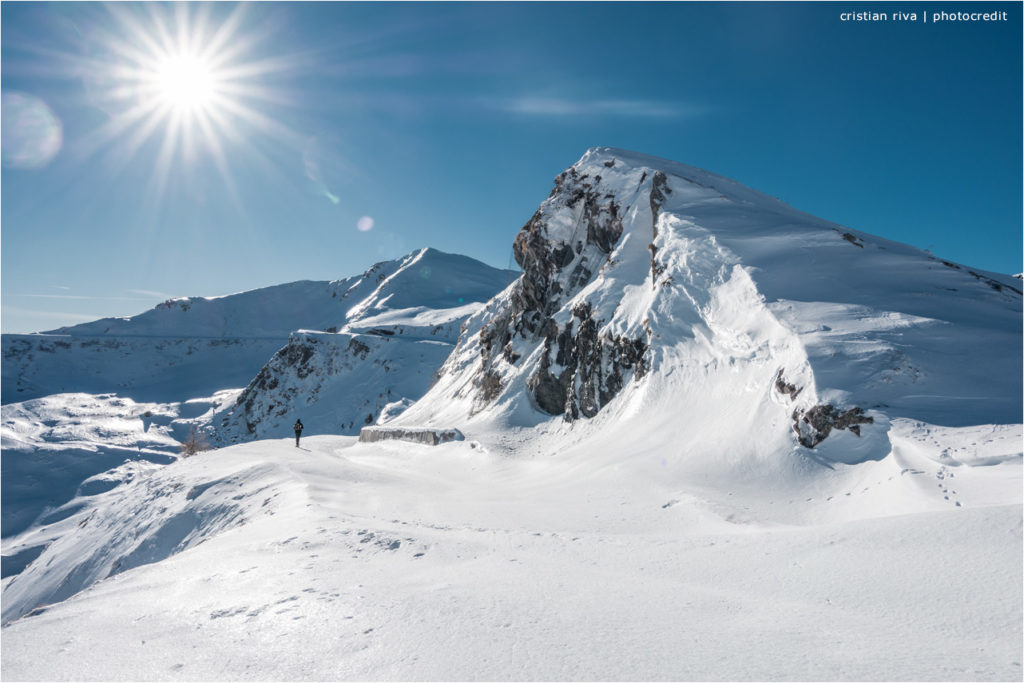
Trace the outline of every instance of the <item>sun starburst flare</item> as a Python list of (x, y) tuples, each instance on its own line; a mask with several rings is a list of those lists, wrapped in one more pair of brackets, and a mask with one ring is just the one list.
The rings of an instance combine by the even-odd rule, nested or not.
[(187, 113), (203, 110), (212, 104), (218, 94), (216, 74), (203, 59), (189, 54), (180, 54), (167, 57), (159, 66), (156, 75), (156, 84), (166, 104), (174, 109)]
[[(268, 105), (279, 104), (282, 98), (269, 83), (275, 77), (284, 75), (297, 66), (294, 58), (257, 56), (267, 41), (270, 26), (246, 26), (246, 5), (237, 5), (219, 21), (213, 20), (211, 5), (126, 5), (114, 3), (105, 6), (108, 15), (90, 31), (91, 44), (103, 46), (84, 60), (78, 60), (78, 69), (92, 103), (107, 113), (109, 119), (95, 132), (85, 150), (86, 155), (107, 154), (123, 167), (151, 140), (160, 140), (150, 187), (155, 199), (161, 200), (171, 173), (201, 156), (210, 156), (233, 195), (235, 190), (230, 171), (228, 148), (250, 140), (254, 133), (291, 146), (300, 138), (268, 112)], [(246, 153), (254, 153), (254, 145), (246, 145)]]

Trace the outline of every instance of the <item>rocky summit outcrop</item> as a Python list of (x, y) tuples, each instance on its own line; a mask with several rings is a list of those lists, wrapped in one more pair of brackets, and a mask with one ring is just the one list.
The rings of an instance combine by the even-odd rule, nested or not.
[(600, 321), (594, 319), (591, 305), (583, 301), (574, 307), (572, 318), (562, 329), (552, 320), (544, 337), (544, 349), (538, 369), (527, 381), (538, 406), (550, 414), (563, 414), (569, 421), (581, 417), (594, 417), (603, 405), (608, 404), (619, 392), (630, 372), (635, 379), (641, 379), (646, 371), (644, 357), (647, 347), (645, 340), (598, 333)]
[(642, 377), (645, 371), (644, 358), (648, 343), (645, 335), (628, 336), (601, 329), (606, 321), (595, 314), (593, 307), (585, 301), (566, 310), (565, 304), (592, 281), (623, 235), (623, 201), (603, 183), (601, 174), (592, 175), (573, 167), (556, 177), (551, 195), (516, 235), (512, 251), (523, 272), (501, 309), (478, 332), (480, 358), (475, 382), (478, 408), (482, 408), (502, 394), (503, 385), (501, 364), (515, 366), (527, 349), (540, 344), (542, 351), (536, 367), (526, 383), (535, 405), (544, 412), (571, 420), (596, 415), (600, 408), (614, 398), (628, 379)]

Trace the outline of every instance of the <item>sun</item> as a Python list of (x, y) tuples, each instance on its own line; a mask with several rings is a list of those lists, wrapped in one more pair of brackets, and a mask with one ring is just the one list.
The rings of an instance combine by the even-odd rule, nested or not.
[[(274, 145), (295, 146), (296, 135), (269, 112), (285, 100), (275, 85), (294, 72), (301, 57), (267, 53), (273, 42), (274, 25), (249, 21), (249, 9), (245, 4), (181, 3), (108, 3), (99, 8), (102, 12), (89, 34), (92, 55), (86, 60), (76, 57), (74, 70), (81, 75), (90, 103), (107, 114), (107, 120), (90, 135), (83, 152), (106, 155), (117, 170), (124, 168), (134, 157), (155, 150), (150, 187), (158, 204), (171, 177), (188, 177), (187, 167), (197, 161), (211, 160), (233, 194), (232, 159), (239, 159), (238, 150), (253, 154)], [(252, 145), (257, 136), (262, 146)]]
[(209, 63), (200, 57), (189, 54), (178, 54), (165, 57), (158, 65), (154, 75), (157, 95), (166, 106), (183, 113), (192, 113), (209, 109), (218, 97), (218, 76)]

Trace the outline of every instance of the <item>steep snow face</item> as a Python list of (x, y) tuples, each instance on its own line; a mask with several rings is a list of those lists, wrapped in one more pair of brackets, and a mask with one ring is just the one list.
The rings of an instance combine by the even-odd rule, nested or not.
[(442, 337), (436, 340), (408, 338), (400, 335), (299, 332), (293, 335), (288, 344), (269, 361), (228, 411), (213, 424), (217, 443), (235, 443), (254, 439), (279, 438), (290, 435), (297, 419), (302, 419), (305, 434), (336, 434), (357, 435), (362, 427), (374, 423), (388, 404), (408, 403), (422, 396), (429, 387), (435, 372), (452, 350), (453, 344)]
[(588, 433), (621, 440), (627, 451), (665, 446), (685, 436), (688, 460), (698, 461), (725, 448), (739, 453), (730, 464), (769, 459), (790, 449), (815, 448), (820, 457), (851, 462), (882, 458), (889, 452), (888, 423), (896, 417), (949, 426), (1020, 422), (1021, 292), (1013, 277), (975, 271), (915, 249), (823, 221), (720, 176), (676, 163), (610, 148), (595, 148), (557, 178), (551, 194), (517, 236), (513, 249), (524, 275), (471, 320), (434, 390), (395, 422), (444, 425), (496, 420), (512, 425), (538, 424), (551, 414), (570, 421), (588, 417), (615, 428)]
[(519, 273), (496, 269), (468, 257), (443, 252), (430, 248), (424, 248), (396, 261), (376, 265), (365, 273), (360, 281), (340, 295), (350, 302), (345, 319), (346, 324), (351, 325), (380, 313), (404, 310), (441, 309), (455, 309), (474, 302), (486, 301), (510, 283)]

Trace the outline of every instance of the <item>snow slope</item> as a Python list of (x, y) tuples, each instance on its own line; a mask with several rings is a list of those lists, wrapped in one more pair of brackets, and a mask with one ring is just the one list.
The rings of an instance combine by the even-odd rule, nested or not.
[[(614, 453), (596, 454), (616, 467), (592, 467), (592, 456), (530, 451), (497, 433), (471, 435), (482, 439), (431, 446), (394, 442), (359, 444), (347, 437), (312, 437), (299, 450), (288, 440), (266, 440), (212, 452), (148, 472), (131, 483), (92, 497), (64, 521), (19, 536), (17, 544), (46, 547), (20, 576), (4, 579), (4, 620), (46, 604), (4, 627), (2, 673), (6, 680), (249, 680), (1008, 680), (1021, 676), (1021, 536), (1019, 504), (990, 504), (988, 491), (1020, 476), (1020, 469), (958, 466), (955, 478), (939, 480), (962, 489), (964, 507), (942, 506), (933, 474), (872, 473), (870, 491), (855, 467), (796, 499), (791, 491), (732, 488), (680, 491), (654, 468), (633, 467)], [(907, 497), (929, 501), (914, 514), (863, 517), (870, 506)]]
[(3, 335), (2, 389), (4, 410), (11, 404), (63, 393), (114, 394), (140, 402), (178, 402), (199, 397), (208, 397), (223, 389), (244, 387), (271, 355), (287, 343), (287, 334), (279, 338), (249, 338), (229, 337), (217, 338), (124, 336), (120, 337), (95, 337), (34, 334), (30, 335)]
[(191, 425), (202, 426), (225, 403), (233, 400), (238, 391), (226, 391), (208, 399), (194, 399), (184, 403), (140, 403), (110, 394), (59, 394), (21, 403), (4, 406), (0, 434), (2, 453), (2, 477), (0, 481), (2, 535), (5, 540), (36, 522), (45, 525), (52, 521), (54, 511), (83, 492), (97, 492), (114, 487), (134, 471), (139, 463), (167, 464), (177, 459), (180, 442), (186, 440)]

